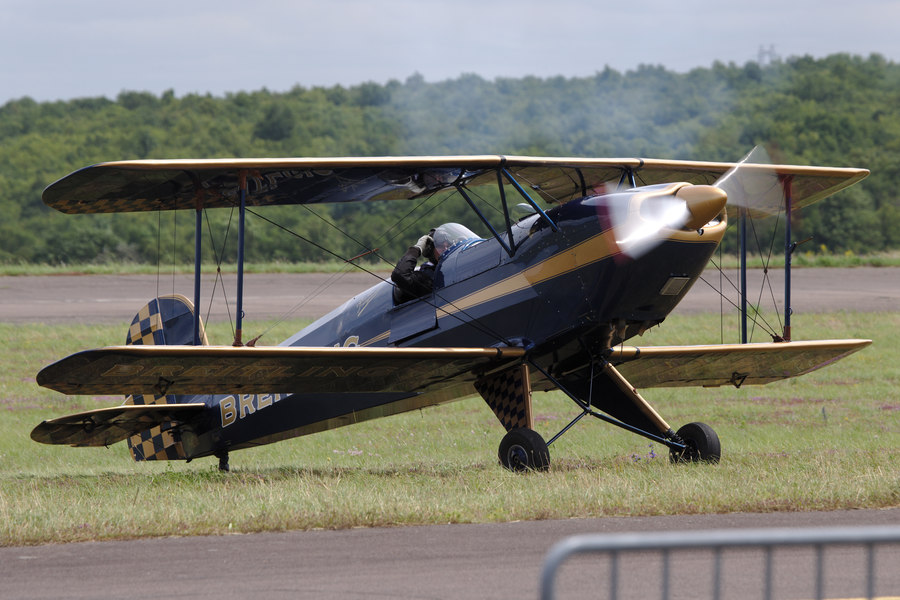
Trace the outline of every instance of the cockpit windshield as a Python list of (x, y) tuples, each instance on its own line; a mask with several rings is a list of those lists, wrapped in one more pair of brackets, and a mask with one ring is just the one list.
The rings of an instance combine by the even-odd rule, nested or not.
[(456, 223), (447, 223), (436, 228), (433, 238), (436, 251), (439, 257), (447, 250), (456, 244), (463, 241), (474, 239), (480, 239), (479, 236), (463, 225)]

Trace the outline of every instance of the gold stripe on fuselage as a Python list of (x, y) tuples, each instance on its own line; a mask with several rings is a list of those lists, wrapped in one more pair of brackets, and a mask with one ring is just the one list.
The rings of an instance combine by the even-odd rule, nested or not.
[(448, 317), (504, 296), (518, 292), (592, 264), (615, 254), (618, 250), (612, 232), (605, 231), (548, 258), (520, 272), (451, 303), (440, 305), (438, 319)]
[[(452, 302), (448, 302), (436, 307), (438, 321), (500, 298), (529, 288), (585, 267), (610, 257), (619, 252), (612, 229), (607, 230), (549, 257), (542, 261), (502, 280)], [(718, 243), (723, 236), (727, 224), (723, 221), (707, 229), (702, 237), (693, 231), (669, 231), (665, 238), (667, 240), (691, 243)], [(386, 331), (360, 344), (365, 347), (379, 342), (390, 336), (390, 331)]]
[(360, 346), (369, 346), (377, 343), (383, 340), (388, 338), (390, 334), (390, 330), (388, 330), (360, 344)]

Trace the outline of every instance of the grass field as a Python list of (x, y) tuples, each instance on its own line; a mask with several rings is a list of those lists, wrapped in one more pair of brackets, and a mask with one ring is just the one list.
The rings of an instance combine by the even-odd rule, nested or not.
[[(133, 463), (123, 442), (108, 448), (71, 448), (36, 444), (28, 434), (40, 420), (74, 411), (118, 404), (121, 398), (67, 397), (36, 387), (33, 376), (44, 365), (78, 349), (122, 343), (126, 326), (56, 326), (0, 324), (2, 371), (0, 375), (0, 545), (298, 529), (632, 515), (750, 511), (793, 511), (900, 506), (900, 314), (839, 313), (794, 316), (794, 338), (864, 337), (874, 339), (874, 345), (840, 363), (805, 377), (761, 387), (645, 391), (644, 395), (674, 427), (699, 419), (715, 427), (723, 442), (723, 459), (719, 465), (670, 465), (665, 448), (603, 424), (583, 421), (551, 447), (553, 466), (549, 473), (517, 475), (501, 469), (495, 455), (503, 430), (481, 399), (477, 398), (232, 454), (232, 473), (218, 473), (214, 458), (191, 462)], [(718, 317), (673, 317), (639, 341), (643, 344), (717, 343), (720, 335)], [(558, 393), (535, 395), (536, 428), (549, 439), (578, 412)], [(228, 325), (209, 328), (213, 344), (230, 339)], [(270, 339), (286, 337), (301, 325), (297, 322), (280, 324)], [(245, 323), (246, 333), (268, 326)]]

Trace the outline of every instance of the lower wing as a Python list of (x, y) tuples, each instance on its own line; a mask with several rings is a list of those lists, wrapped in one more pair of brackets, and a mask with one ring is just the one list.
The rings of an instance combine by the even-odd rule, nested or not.
[(68, 394), (127, 395), (133, 394), (306, 393), (425, 392), (475, 379), (493, 370), (504, 368), (524, 357), (523, 348), (433, 348), (299, 347), (155, 346), (130, 345), (109, 347), (77, 353), (44, 368), (37, 375), (38, 385)]
[[(523, 348), (353, 348), (170, 346), (130, 345), (90, 350), (74, 354), (41, 370), (36, 379), (40, 385), (68, 394), (173, 396), (207, 394), (302, 394), (355, 400), (336, 408), (337, 413), (350, 412), (362, 421), (369, 412), (391, 414), (475, 394), (474, 380), (522, 361)], [(105, 446), (166, 423), (179, 427), (195, 424), (209, 407), (202, 403), (126, 405), (83, 412), (42, 422), (30, 435), (37, 442), (78, 446)]]
[(767, 343), (656, 347), (634, 347), (624, 346), (614, 348), (609, 360), (635, 388), (703, 386), (712, 387), (724, 385), (764, 384), (809, 373), (843, 358), (871, 344), (871, 340), (849, 339)]

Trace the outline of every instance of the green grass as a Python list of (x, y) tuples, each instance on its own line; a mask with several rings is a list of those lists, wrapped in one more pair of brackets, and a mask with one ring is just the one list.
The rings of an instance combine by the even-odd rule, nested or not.
[[(825, 248), (820, 248), (816, 251), (812, 250), (803, 251), (801, 246), (792, 256), (791, 262), (793, 267), (806, 268), (839, 267), (847, 268), (868, 266), (873, 267), (895, 267), (900, 266), (900, 251), (889, 251), (862, 255), (849, 251), (842, 253), (834, 253)], [(765, 261), (757, 255), (748, 255), (747, 262), (749, 268), (780, 268), (784, 266), (784, 254), (777, 252)], [(722, 268), (738, 268), (740, 263), (737, 255), (727, 255), (722, 257)], [(717, 256), (713, 259), (719, 261)]]
[[(499, 468), (495, 454), (503, 430), (481, 399), (476, 398), (231, 454), (232, 473), (218, 473), (215, 460), (133, 463), (123, 443), (107, 448), (72, 448), (37, 444), (29, 439), (30, 429), (43, 419), (78, 410), (118, 404), (119, 398), (67, 397), (36, 387), (33, 376), (42, 365), (79, 349), (120, 342), (126, 326), (0, 326), (4, 369), (0, 375), (0, 545), (300, 529), (586, 517), (752, 511), (793, 511), (900, 506), (900, 332), (900, 313), (878, 314), (842, 313), (794, 317), (794, 338), (869, 337), (875, 345), (838, 364), (805, 377), (760, 387), (644, 391), (644, 395), (674, 427), (698, 419), (715, 427), (723, 442), (723, 459), (719, 465), (670, 465), (663, 447), (604, 424), (583, 421), (551, 447), (553, 466), (549, 473), (516, 475)], [(714, 343), (720, 339), (718, 316), (674, 317), (641, 339), (641, 344)], [(535, 394), (536, 428), (549, 439), (577, 413), (559, 393)], [(301, 325), (297, 322), (280, 324), (270, 339), (286, 337)], [(212, 343), (230, 338), (228, 325), (209, 328)], [(246, 324), (247, 336), (269, 324)]]

